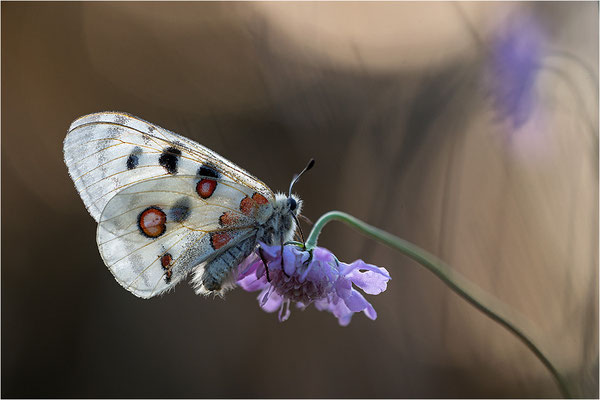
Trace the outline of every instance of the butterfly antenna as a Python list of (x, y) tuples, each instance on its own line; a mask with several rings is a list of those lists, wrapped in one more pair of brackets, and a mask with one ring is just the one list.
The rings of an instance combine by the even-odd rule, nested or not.
[(313, 167), (315, 163), (315, 159), (310, 159), (310, 160), (305, 168), (298, 174), (294, 175), (294, 176), (290, 185), (289, 190), (288, 197), (291, 197), (292, 188), (302, 175)]
[[(288, 195), (288, 198), (291, 198), (292, 191), (293, 187), (298, 181), (302, 175), (313, 167), (315, 163), (315, 160), (311, 158), (305, 168), (298, 174), (294, 175), (294, 176), (290, 184)], [(292, 213), (292, 215), (296, 223), (296, 226), (300, 233), (301, 240), (305, 248), (305, 241), (303, 233), (298, 219), (294, 213)]]

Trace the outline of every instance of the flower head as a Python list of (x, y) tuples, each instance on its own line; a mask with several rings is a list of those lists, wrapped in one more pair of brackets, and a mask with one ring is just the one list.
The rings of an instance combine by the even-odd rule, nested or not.
[(370, 319), (375, 320), (377, 315), (373, 307), (353, 285), (361, 289), (366, 293), (375, 295), (387, 290), (387, 281), (391, 279), (386, 269), (367, 264), (360, 260), (348, 264), (339, 262), (333, 254), (326, 249), (318, 247), (308, 251), (292, 244), (283, 246), (283, 256), (281, 246), (269, 246), (261, 243), (257, 251), (253, 253), (240, 265), (237, 284), (247, 291), (261, 291), (258, 297), (261, 308), (268, 312), (279, 311), (279, 321), (285, 321), (290, 315), (289, 305), (293, 300), (301, 310), (313, 303), (317, 309), (331, 312), (337, 317), (340, 325), (345, 326), (349, 324), (353, 314), (362, 311)]
[(492, 42), (491, 64), (492, 88), (495, 106), (498, 113), (515, 129), (519, 128), (526, 123), (533, 112), (536, 102), (534, 85), (540, 66), (543, 53), (542, 49), (544, 37), (540, 24), (532, 17), (523, 15), (510, 20), (508, 26), (503, 27), (502, 31), (494, 36)]

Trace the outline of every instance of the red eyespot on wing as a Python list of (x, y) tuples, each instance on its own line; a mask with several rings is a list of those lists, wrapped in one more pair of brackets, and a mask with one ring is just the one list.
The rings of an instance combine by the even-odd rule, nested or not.
[(232, 238), (229, 234), (230, 233), (211, 233), (210, 237), (211, 241), (211, 246), (216, 250), (217, 250), (226, 245)]
[(170, 253), (167, 253), (163, 255), (160, 260), (161, 262), (161, 266), (165, 269), (170, 269), (170, 268), (172, 261), (172, 257)]
[(219, 220), (219, 224), (224, 227), (225, 226), (229, 226), (233, 225), (237, 222), (239, 218), (238, 215), (234, 214), (231, 212), (225, 212), (220, 216)]
[(138, 227), (142, 233), (144, 235), (150, 238), (154, 238), (158, 237), (163, 234), (166, 230), (166, 214), (159, 208), (155, 206), (151, 206), (146, 209), (139, 214), (138, 219)]
[(258, 193), (254, 193), (250, 199), (247, 195), (240, 203), (240, 209), (242, 213), (249, 216), (253, 214), (256, 210), (256, 208), (266, 204), (269, 202), (264, 196)]
[(258, 193), (254, 193), (252, 197), (253, 200), (259, 205), (264, 205), (268, 203), (268, 200), (262, 195)]
[(165, 275), (165, 279), (167, 283), (170, 283), (172, 276), (173, 271), (172, 270), (172, 257), (170, 253), (167, 253), (160, 257), (161, 266), (166, 270)]
[(240, 210), (243, 214), (247, 215), (251, 215), (253, 211), (256, 204), (256, 202), (252, 199), (246, 196), (240, 203)]
[(218, 183), (214, 180), (210, 179), (202, 179), (197, 183), (196, 187), (196, 191), (201, 198), (206, 199), (210, 197), (214, 192)]

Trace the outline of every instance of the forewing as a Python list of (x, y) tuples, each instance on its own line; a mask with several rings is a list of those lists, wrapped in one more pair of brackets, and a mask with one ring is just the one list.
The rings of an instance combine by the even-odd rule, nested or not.
[(87, 209), (95, 220), (99, 221), (103, 210), (113, 196), (132, 185), (147, 180), (163, 176), (196, 175), (214, 171), (220, 180), (238, 184), (262, 195), (272, 201), (274, 196), (270, 189), (263, 183), (244, 170), (209, 149), (195, 142), (129, 114), (117, 112), (102, 112), (81, 117), (73, 122), (64, 141), (64, 158), (70, 175)]
[(205, 199), (198, 194), (198, 185), (206, 178), (186, 175), (177, 175), (147, 180), (131, 185), (115, 194), (105, 207), (100, 219), (97, 234), (98, 245), (104, 261), (120, 284), (139, 297), (148, 298), (168, 290), (187, 275), (196, 266), (213, 259), (237, 244), (256, 236), (255, 214), (270, 207), (271, 203), (257, 202), (256, 192), (246, 186), (223, 179), (214, 179), (216, 184), (210, 196)]

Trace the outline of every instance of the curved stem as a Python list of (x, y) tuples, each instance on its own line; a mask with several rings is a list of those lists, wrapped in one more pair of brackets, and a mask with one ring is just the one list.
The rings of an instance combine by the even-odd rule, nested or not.
[(498, 299), (486, 292), (451, 268), (445, 263), (433, 255), (411, 243), (370, 225), (348, 214), (337, 211), (325, 213), (315, 224), (305, 245), (309, 249), (315, 248), (321, 229), (329, 222), (333, 220), (344, 222), (364, 234), (397, 250), (421, 264), (443, 281), (447, 286), (469, 303), (518, 337), (534, 354), (548, 370), (556, 381), (563, 396), (567, 398), (572, 398), (569, 388), (565, 380), (548, 357), (531, 338), (531, 334), (525, 333), (523, 327), (529, 325), (527, 320), (516, 313)]

